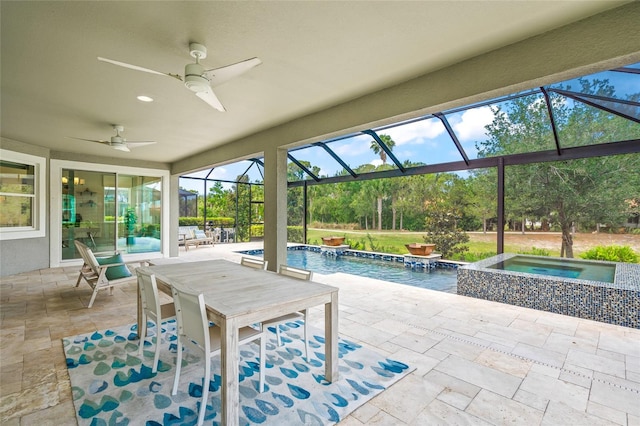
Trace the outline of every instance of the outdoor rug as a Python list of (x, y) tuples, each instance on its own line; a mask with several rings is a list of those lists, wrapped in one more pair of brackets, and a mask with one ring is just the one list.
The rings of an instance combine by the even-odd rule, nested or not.
[[(200, 354), (189, 353), (185, 347), (187, 358), (183, 366), (177, 396), (171, 396), (175, 369), (176, 349), (175, 320), (161, 324), (163, 331), (158, 373), (151, 373), (156, 338), (155, 329), (151, 323), (142, 358), (138, 356), (137, 325), (132, 325), (64, 338), (63, 342), (72, 389), (78, 425), (195, 425), (201, 402), (204, 368)], [(258, 393), (259, 347), (256, 343), (240, 346), (240, 424), (305, 425), (330, 425), (338, 422), (360, 406), (413, 370), (406, 364), (386, 357), (346, 339), (339, 339), (339, 380), (329, 384), (324, 378), (324, 337), (322, 331), (310, 327), (310, 362), (305, 361), (302, 323), (294, 322), (281, 327), (284, 346), (277, 347), (273, 327), (267, 336), (265, 393)], [(216, 356), (212, 362), (212, 376), (210, 380), (205, 425), (220, 425), (220, 359)]]

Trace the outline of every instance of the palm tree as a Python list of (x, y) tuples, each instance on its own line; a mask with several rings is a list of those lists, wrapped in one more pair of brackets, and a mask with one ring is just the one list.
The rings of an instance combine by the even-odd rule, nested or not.
[[(371, 140), (370, 147), (375, 154), (380, 156), (380, 158), (383, 164), (386, 164), (387, 156), (386, 152), (382, 148), (379, 143), (375, 140)], [(395, 141), (388, 135), (384, 134), (380, 134), (379, 137), (385, 144), (391, 151), (395, 145)]]
[[(382, 230), (382, 201), (386, 194), (380, 191), (384, 191), (385, 185), (378, 185), (377, 203), (378, 221), (378, 230)], [(370, 142), (370, 147), (375, 154), (380, 156), (383, 165), (386, 164), (387, 156), (386, 152), (375, 139)], [(379, 137), (382, 142), (391, 150), (392, 150), (395, 145), (395, 141), (388, 135), (384, 134), (380, 134)], [(394, 229), (395, 227), (395, 217), (394, 219)]]

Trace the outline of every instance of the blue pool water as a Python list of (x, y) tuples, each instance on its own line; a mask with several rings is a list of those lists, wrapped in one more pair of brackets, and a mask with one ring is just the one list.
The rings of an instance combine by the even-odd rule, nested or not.
[[(315, 252), (304, 250), (289, 250), (287, 256), (287, 264), (291, 266), (310, 270), (316, 273), (327, 275), (339, 272), (356, 275), (429, 289), (452, 293), (456, 293), (457, 273), (456, 269), (448, 269), (436, 268), (431, 270), (415, 269), (409, 268), (398, 262), (348, 256), (328, 256)], [(251, 252), (258, 257), (263, 254)]]
[(579, 279), (613, 283), (615, 275), (615, 265), (603, 264), (590, 262), (565, 259), (551, 258), (534, 258), (523, 256), (516, 256), (487, 267), (494, 269), (499, 269), (511, 271), (554, 276), (564, 278)]

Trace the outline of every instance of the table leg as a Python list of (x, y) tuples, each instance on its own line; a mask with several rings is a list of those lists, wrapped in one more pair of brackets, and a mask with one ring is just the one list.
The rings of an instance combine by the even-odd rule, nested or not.
[(325, 304), (325, 379), (330, 382), (336, 381), (339, 379), (338, 368), (338, 325), (339, 321), (338, 316), (338, 293), (337, 291), (332, 294), (330, 303)]
[(142, 307), (140, 285), (137, 285), (137, 332), (138, 338), (142, 339), (141, 333), (142, 311)]
[(221, 419), (221, 423), (228, 426), (237, 425), (239, 421), (239, 384), (238, 380), (239, 374), (239, 339), (238, 328), (234, 320), (227, 321), (223, 319), (220, 324), (221, 330), (221, 402), (222, 408)]

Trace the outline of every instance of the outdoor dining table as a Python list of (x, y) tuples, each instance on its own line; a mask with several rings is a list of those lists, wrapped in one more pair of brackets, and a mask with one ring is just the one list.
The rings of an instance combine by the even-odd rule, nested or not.
[[(207, 261), (176, 263), (143, 267), (156, 276), (159, 291), (171, 294), (171, 285), (176, 285), (194, 292), (203, 293), (209, 320), (221, 328), (221, 390), (222, 412), (221, 423), (228, 425), (236, 425), (239, 421), (239, 361), (238, 332), (239, 328), (262, 322), (275, 317), (323, 304), (325, 308), (325, 379), (330, 382), (338, 380), (338, 288), (311, 281), (302, 281), (272, 272), (250, 268), (225, 260), (207, 260)], [(138, 322), (141, 318), (140, 301), (138, 307)]]

